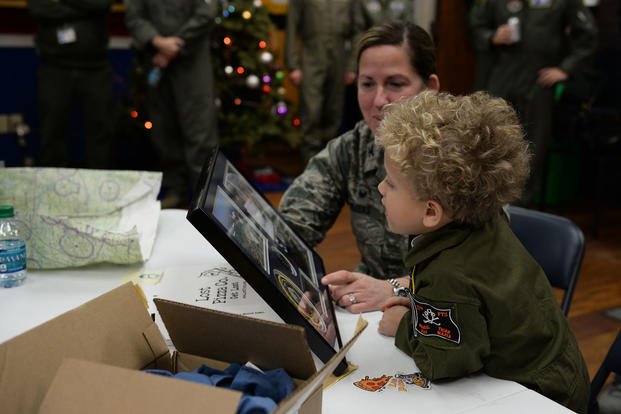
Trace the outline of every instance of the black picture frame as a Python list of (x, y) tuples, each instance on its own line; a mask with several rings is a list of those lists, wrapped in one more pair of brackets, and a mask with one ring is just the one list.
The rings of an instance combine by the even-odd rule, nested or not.
[[(342, 343), (334, 310), (327, 287), (321, 284), (320, 280), (324, 273), (323, 261), (319, 255), (305, 243), (285, 221), (271, 204), (235, 167), (217, 146), (212, 146), (204, 165), (186, 217), (191, 223), (286, 323), (299, 325), (305, 329), (311, 350), (325, 363), (342, 347)], [(347, 363), (344, 358), (333, 373), (339, 375), (347, 370)]]

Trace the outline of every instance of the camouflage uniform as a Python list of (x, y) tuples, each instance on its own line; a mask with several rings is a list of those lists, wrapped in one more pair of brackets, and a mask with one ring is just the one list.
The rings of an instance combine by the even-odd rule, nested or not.
[(414, 294), (412, 298), (413, 311), (406, 313), (399, 326), (394, 343), (412, 357), (424, 376), (433, 381), (458, 378), (481, 371), (493, 377), (515, 381), (575, 411), (585, 412), (589, 393), (589, 375), (576, 340), (541, 268), (514, 235), (505, 216), (500, 215), (478, 229), (454, 223), (414, 239), (411, 250), (406, 257), (406, 262), (414, 271)]
[[(322, 149), (326, 142), (336, 136), (341, 118), (345, 88), (344, 77), (346, 70), (354, 71), (351, 58), (351, 43), (360, 29), (356, 28), (355, 22), (360, 20), (354, 17), (356, 0), (290, 0), (287, 15), (287, 26), (285, 47), (287, 68), (290, 72), (301, 68), (303, 76), (300, 87), (301, 135), (302, 135), (301, 152), (303, 160), (307, 160)], [(297, 41), (299, 36), (302, 51), (298, 52)]]
[[(571, 76), (576, 74), (596, 50), (596, 28), (593, 17), (581, 0), (477, 0), (470, 11), (470, 24), (475, 49), (485, 61), (477, 67), (478, 86), (494, 95), (507, 99), (515, 106), (525, 126), (529, 140), (532, 144), (534, 155), (531, 172), (531, 178), (526, 189), (526, 204), (533, 200), (528, 199), (541, 190), (544, 171), (547, 142), (551, 139), (554, 103), (554, 87), (547, 88), (537, 84), (538, 70), (547, 67), (559, 67)], [(506, 24), (509, 17), (519, 17), (521, 38), (516, 44), (495, 46), (490, 41), (499, 25)], [(567, 49), (566, 31), (568, 27), (570, 42)], [(479, 82), (484, 78), (487, 82)]]
[(280, 211), (287, 221), (309, 245), (313, 247), (320, 243), (336, 219), (345, 203), (350, 206), (352, 230), (356, 238), (362, 261), (357, 270), (380, 279), (405, 276), (408, 272), (403, 263), (403, 255), (408, 249), (407, 237), (392, 233), (387, 230), (383, 207), (377, 186), (384, 177), (383, 154), (375, 144), (374, 137), (365, 122), (361, 121), (350, 131), (330, 141), (323, 150), (310, 160), (306, 169), (292, 184), (285, 193), (280, 203)]

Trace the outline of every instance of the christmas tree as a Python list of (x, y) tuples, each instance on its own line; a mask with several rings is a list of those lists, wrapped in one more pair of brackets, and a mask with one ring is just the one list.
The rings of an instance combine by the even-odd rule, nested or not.
[[(299, 121), (285, 84), (285, 73), (278, 61), (278, 54), (282, 47), (274, 40), (277, 30), (266, 7), (260, 0), (222, 0), (221, 13), (217, 18), (211, 36), (213, 44), (212, 54), (218, 114), (218, 132), (220, 145), (230, 159), (248, 176), (252, 175), (252, 167), (243, 164), (248, 160), (242, 158), (250, 153), (265, 157), (269, 154), (261, 154), (265, 148), (265, 143), (276, 143), (286, 149), (280, 151), (288, 152), (299, 145)], [(126, 93), (117, 107), (115, 131), (118, 143), (116, 153), (119, 168), (131, 168), (138, 166), (144, 169), (159, 169), (150, 141), (150, 130), (152, 126), (146, 103), (148, 67), (135, 60), (128, 75)], [(143, 158), (146, 148), (149, 154)]]
[(220, 143), (223, 147), (240, 144), (252, 150), (260, 143), (268, 141), (278, 141), (285, 142), (292, 147), (297, 147), (299, 143), (299, 121), (287, 96), (287, 90), (285, 86), (285, 72), (278, 62), (277, 46), (273, 40), (276, 30), (267, 10), (261, 0), (224, 0), (222, 4), (222, 15), (216, 19), (216, 25), (212, 38), (214, 43), (213, 60), (219, 111), (218, 122)]

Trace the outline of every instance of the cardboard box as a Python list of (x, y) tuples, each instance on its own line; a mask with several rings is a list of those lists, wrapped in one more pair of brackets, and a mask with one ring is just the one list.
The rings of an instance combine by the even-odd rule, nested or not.
[(277, 409), (277, 413), (293, 412), (299, 408), (301, 413), (316, 414), (321, 412), (321, 385), (345, 355), (359, 335), (354, 336), (321, 370), (317, 371), (302, 327), (269, 322), (164, 300), (156, 299), (156, 304), (177, 351), (171, 355), (159, 330), (149, 315), (140, 296), (132, 284), (126, 284), (0, 345), (0, 404), (3, 413), (22, 413), (119, 412), (137, 413), (204, 412), (235, 413), (241, 393), (140, 372), (148, 368), (166, 369), (175, 372), (193, 369), (205, 362), (215, 368), (224, 368), (233, 362), (243, 364), (250, 361), (262, 369), (284, 368), (296, 380), (297, 388)]

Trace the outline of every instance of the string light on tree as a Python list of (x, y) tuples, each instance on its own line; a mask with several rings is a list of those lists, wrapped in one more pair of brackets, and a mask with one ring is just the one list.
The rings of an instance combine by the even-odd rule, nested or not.
[(250, 74), (246, 79), (246, 84), (249, 88), (254, 89), (255, 89), (259, 86), (260, 82), (260, 81), (259, 77), (253, 74)]
[(272, 62), (273, 60), (273, 54), (267, 51), (262, 51), (259, 56), (259, 60), (264, 64), (268, 64)]
[(283, 117), (287, 115), (288, 111), (288, 109), (286, 103), (282, 101), (279, 101), (276, 105), (275, 109), (276, 113), (278, 116)]

